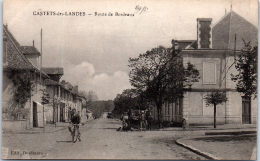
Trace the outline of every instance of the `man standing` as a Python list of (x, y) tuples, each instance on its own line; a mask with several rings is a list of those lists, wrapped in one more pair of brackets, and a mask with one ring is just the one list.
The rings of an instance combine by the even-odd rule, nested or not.
[(145, 112), (143, 111), (141, 111), (140, 118), (140, 130), (143, 131), (141, 130), (146, 129), (145, 116)]
[(130, 125), (128, 125), (130, 129), (132, 125), (132, 111), (133, 110), (129, 109), (127, 114), (128, 116), (128, 123)]
[(151, 130), (152, 118), (151, 110), (149, 108), (146, 112), (146, 120), (147, 124), (146, 122), (147, 126), (147, 129), (150, 130)]

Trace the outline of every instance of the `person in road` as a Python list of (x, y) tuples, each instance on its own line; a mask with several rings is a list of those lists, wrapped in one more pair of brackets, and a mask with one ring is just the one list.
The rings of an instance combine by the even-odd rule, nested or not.
[[(81, 121), (81, 118), (79, 114), (79, 110), (77, 113), (76, 110), (77, 109), (73, 109), (72, 111), (71, 122), (73, 124), (79, 125)], [(79, 135), (78, 139), (80, 140), (78, 141), (81, 141), (81, 137), (80, 139), (81, 134), (79, 128), (79, 126), (74, 127), (77, 128)], [(71, 128), (70, 131), (72, 132)]]
[(130, 108), (127, 113), (128, 117), (128, 124), (130, 125), (128, 125), (130, 129), (132, 126), (132, 110)]
[(122, 120), (122, 130), (124, 131), (128, 131), (129, 129), (129, 118), (127, 112), (124, 112)]
[(183, 116), (182, 121), (182, 127), (184, 131), (186, 128), (186, 120)]
[(151, 130), (152, 120), (152, 116), (150, 108), (146, 111), (146, 121), (147, 129), (150, 130)]
[(143, 111), (141, 111), (140, 118), (140, 130), (143, 131), (141, 130), (146, 129), (145, 116), (145, 112)]

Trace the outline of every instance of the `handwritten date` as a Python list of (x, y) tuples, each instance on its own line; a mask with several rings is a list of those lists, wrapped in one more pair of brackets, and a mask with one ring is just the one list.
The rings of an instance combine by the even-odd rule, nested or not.
[(136, 5), (135, 10), (136, 13), (140, 14), (144, 13), (148, 11), (148, 7), (144, 6)]

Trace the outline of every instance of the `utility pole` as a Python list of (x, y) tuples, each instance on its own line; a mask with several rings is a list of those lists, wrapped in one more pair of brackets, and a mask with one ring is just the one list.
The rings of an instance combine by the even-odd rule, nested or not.
[(235, 34), (235, 38), (234, 42), (235, 40), (234, 45), (234, 62), (236, 62), (236, 32)]
[[(41, 39), (41, 49), (40, 64), (40, 85), (42, 86), (41, 89), (43, 87), (42, 78), (42, 55), (43, 57), (42, 48), (42, 27), (41, 30), (41, 35), (40, 33)], [(45, 128), (45, 123), (44, 108), (44, 103), (43, 105), (43, 128)], [(44, 93), (43, 94), (44, 96)]]
[(43, 56), (42, 49), (42, 27), (41, 30), (40, 34), (41, 40), (41, 47), (40, 51), (41, 49), (40, 53), (41, 51), (40, 60), (40, 83), (42, 86), (42, 54)]

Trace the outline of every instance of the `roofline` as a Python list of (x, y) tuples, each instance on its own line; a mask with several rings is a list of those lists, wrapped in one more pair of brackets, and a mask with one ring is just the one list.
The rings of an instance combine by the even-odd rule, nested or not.
[(193, 42), (198, 40), (176, 40), (176, 42)]
[(14, 45), (16, 50), (17, 50), (18, 54), (20, 54), (21, 58), (27, 63), (29, 64), (27, 65), (31, 65), (33, 69), (34, 65), (33, 67), (32, 63), (30, 63), (28, 59), (23, 55), (22, 51), (20, 51), (19, 46), (18, 48), (15, 42), (14, 41), (16, 40), (12, 40), (15, 38), (9, 34), (11, 34), (8, 30), (5, 25), (4, 25), (3, 29), (6, 34), (10, 39), (12, 44)]
[(212, 25), (212, 29), (220, 22), (229, 14), (231, 13), (231, 11), (227, 13), (223, 16), (217, 21), (213, 24)]
[(232, 16), (232, 12), (236, 14), (244, 20), (249, 23), (253, 26), (254, 26), (256, 30), (258, 30), (257, 26), (256, 26), (250, 22), (245, 18), (235, 12), (235, 11), (232, 10), (230, 11), (223, 16), (216, 22), (213, 24), (212, 25), (212, 29), (220, 22), (228, 15), (231, 14), (230, 16)]
[[(56, 75), (63, 76), (64, 74), (64, 68), (62, 67), (42, 67), (43, 72), (44, 72), (48, 75)], [(62, 70), (62, 74), (60, 73), (56, 74), (50, 73), (45, 72), (47, 71), (43, 71), (48, 69), (55, 69)]]
[(185, 49), (187, 50), (183, 50), (179, 53), (183, 55), (186, 54), (200, 55), (207, 54), (216, 54), (213, 52), (217, 52), (217, 55), (236, 55), (236, 53), (238, 54), (242, 52), (239, 50), (233, 51), (235, 50), (229, 49), (187, 49), (189, 50)]
[(210, 21), (211, 23), (212, 19), (213, 18), (197, 18), (197, 21)]
[(65, 87), (65, 86), (59, 83), (59, 87), (60, 86), (65, 90), (78, 97), (82, 97), (77, 93), (76, 93), (66, 88)]
[[(32, 46), (21, 46), (21, 48), (30, 47), (35, 48), (37, 52), (32, 53), (22, 52), (24, 55), (33, 55), (38, 54), (36, 55), (41, 55), (41, 54), (37, 49), (36, 47)], [(22, 50), (23, 50), (23, 49), (22, 48)]]
[[(40, 73), (41, 73), (48, 78), (49, 78), (49, 76), (43, 72), (41, 71), (36, 67), (23, 55), (22, 51), (19, 51), (22, 49), (19, 49), (13, 41), (15, 41), (13, 39), (15, 39), (13, 36), (8, 35), (11, 34), (8, 30), (5, 25), (3, 25), (4, 27), (3, 28), (5, 33), (6, 31), (7, 36), (8, 36), (18, 52), (18, 54), (20, 54), (23, 60), (27, 63), (33, 67), (31, 68), (33, 68)], [(13, 38), (12, 40), (12, 36)], [(19, 43), (18, 41), (17, 43)]]
[(38, 56), (42, 55), (39, 53), (35, 54), (37, 53), (22, 53), (25, 55), (40, 55)]
[[(235, 51), (232, 49), (219, 49), (205, 48), (201, 49), (203, 48), (199, 49), (184, 49), (180, 51)], [(241, 50), (236, 50), (236, 52), (239, 51)]]

